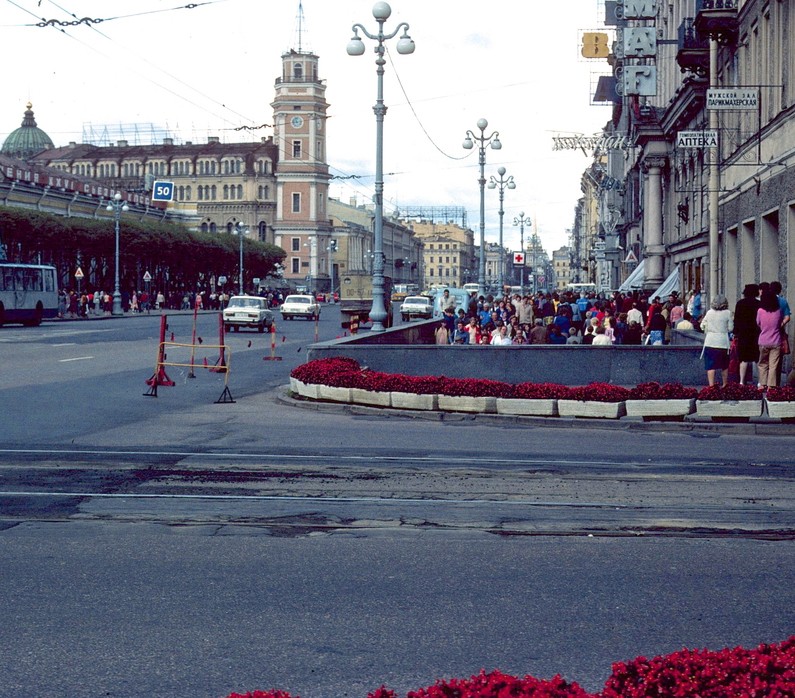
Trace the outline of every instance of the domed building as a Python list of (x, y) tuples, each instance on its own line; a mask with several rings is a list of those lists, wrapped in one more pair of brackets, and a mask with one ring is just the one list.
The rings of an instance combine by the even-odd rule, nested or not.
[(32, 108), (32, 104), (28, 102), (21, 126), (8, 135), (1, 148), (0, 153), (22, 160), (26, 160), (43, 151), (53, 149), (54, 145), (47, 133), (37, 127)]

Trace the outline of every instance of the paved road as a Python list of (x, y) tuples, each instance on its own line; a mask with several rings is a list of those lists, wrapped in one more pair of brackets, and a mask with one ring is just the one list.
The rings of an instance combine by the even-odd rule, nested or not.
[[(403, 691), (432, 683), (439, 676), (469, 675), (483, 668), (548, 676), (559, 672), (596, 691), (613, 661), (691, 646), (751, 645), (785, 638), (795, 626), (793, 455), (790, 436), (756, 436), (730, 430), (640, 430), (638, 425), (596, 430), (586, 424), (503, 423), (490, 419), (385, 416), (375, 410), (300, 407), (283, 396), (287, 375), (314, 337), (314, 323), (278, 323), (278, 361), (265, 361), (270, 339), (256, 333), (232, 333), (229, 384), (235, 403), (215, 404), (226, 377), (203, 369), (169, 368), (176, 385), (144, 398), (157, 349), (157, 317), (0, 329), (0, 360), (7, 367), (0, 397), (8, 407), (0, 424), (0, 591), (6, 602), (0, 633), (0, 698), (26, 692), (38, 696), (222, 696), (234, 690), (281, 687), (305, 698), (364, 696), (383, 682)], [(217, 319), (207, 314), (197, 322), (197, 365), (212, 364)], [(176, 342), (193, 335), (191, 315), (169, 320)], [(341, 333), (332, 308), (317, 325), (321, 339)]]

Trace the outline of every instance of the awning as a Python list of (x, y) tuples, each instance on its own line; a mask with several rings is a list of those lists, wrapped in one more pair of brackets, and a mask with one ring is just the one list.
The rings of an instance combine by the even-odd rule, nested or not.
[(679, 266), (677, 265), (672, 272), (655, 292), (649, 297), (652, 298), (659, 296), (662, 301), (666, 301), (671, 292), (679, 290)]
[(634, 290), (638, 290), (642, 289), (645, 279), (644, 266), (645, 260), (642, 260), (633, 271), (621, 285), (618, 290), (625, 293)]

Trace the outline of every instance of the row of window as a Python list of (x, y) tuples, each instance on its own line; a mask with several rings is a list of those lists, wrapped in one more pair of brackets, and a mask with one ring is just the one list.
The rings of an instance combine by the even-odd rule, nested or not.
[[(75, 175), (88, 177), (111, 178), (118, 176), (127, 177), (141, 177), (144, 172), (154, 176), (227, 175), (241, 174), (245, 172), (245, 164), (243, 160), (237, 159), (225, 159), (221, 161), (208, 159), (198, 161), (194, 169), (192, 162), (188, 160), (172, 161), (170, 165), (166, 162), (149, 162), (146, 166), (139, 162), (125, 162), (117, 167), (116, 163), (103, 163), (96, 165), (88, 163), (76, 163), (70, 166), (58, 163), (52, 165), (58, 169), (70, 172)], [(257, 174), (267, 175), (272, 173), (272, 163), (268, 160), (258, 160), (255, 164), (255, 170)]]
[[(197, 187), (197, 196), (199, 201), (215, 201), (218, 197), (218, 187), (215, 185), (202, 185)], [(223, 200), (243, 200), (244, 196), (244, 190), (242, 185), (224, 185), (222, 189)], [(180, 186), (176, 188), (176, 201), (192, 201), (192, 186)], [(258, 199), (267, 199), (269, 195), (269, 186), (258, 186)]]
[[(444, 247), (442, 243), (438, 243), (436, 249), (441, 251), (442, 250), (450, 250), (451, 248), (450, 243), (444, 243)], [(458, 244), (453, 242), (452, 247), (453, 251), (458, 249)], [(434, 243), (430, 243), (428, 247), (429, 250), (434, 250)]]

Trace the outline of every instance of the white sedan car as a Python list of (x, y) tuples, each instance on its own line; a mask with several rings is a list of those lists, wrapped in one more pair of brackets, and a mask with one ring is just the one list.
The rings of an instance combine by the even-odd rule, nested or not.
[(283, 319), (288, 320), (298, 317), (302, 317), (313, 320), (318, 319), (320, 315), (320, 305), (312, 295), (288, 295), (285, 299), (280, 309), (281, 314)]
[(432, 317), (433, 313), (433, 300), (426, 296), (407, 296), (399, 308), (403, 322), (408, 321), (414, 318), (421, 318), (428, 319)]
[(240, 327), (256, 328), (261, 333), (272, 326), (274, 318), (273, 313), (268, 307), (268, 301), (264, 298), (256, 296), (239, 295), (231, 297), (223, 311), (223, 318), (224, 328), (227, 333), (231, 329), (238, 331)]

